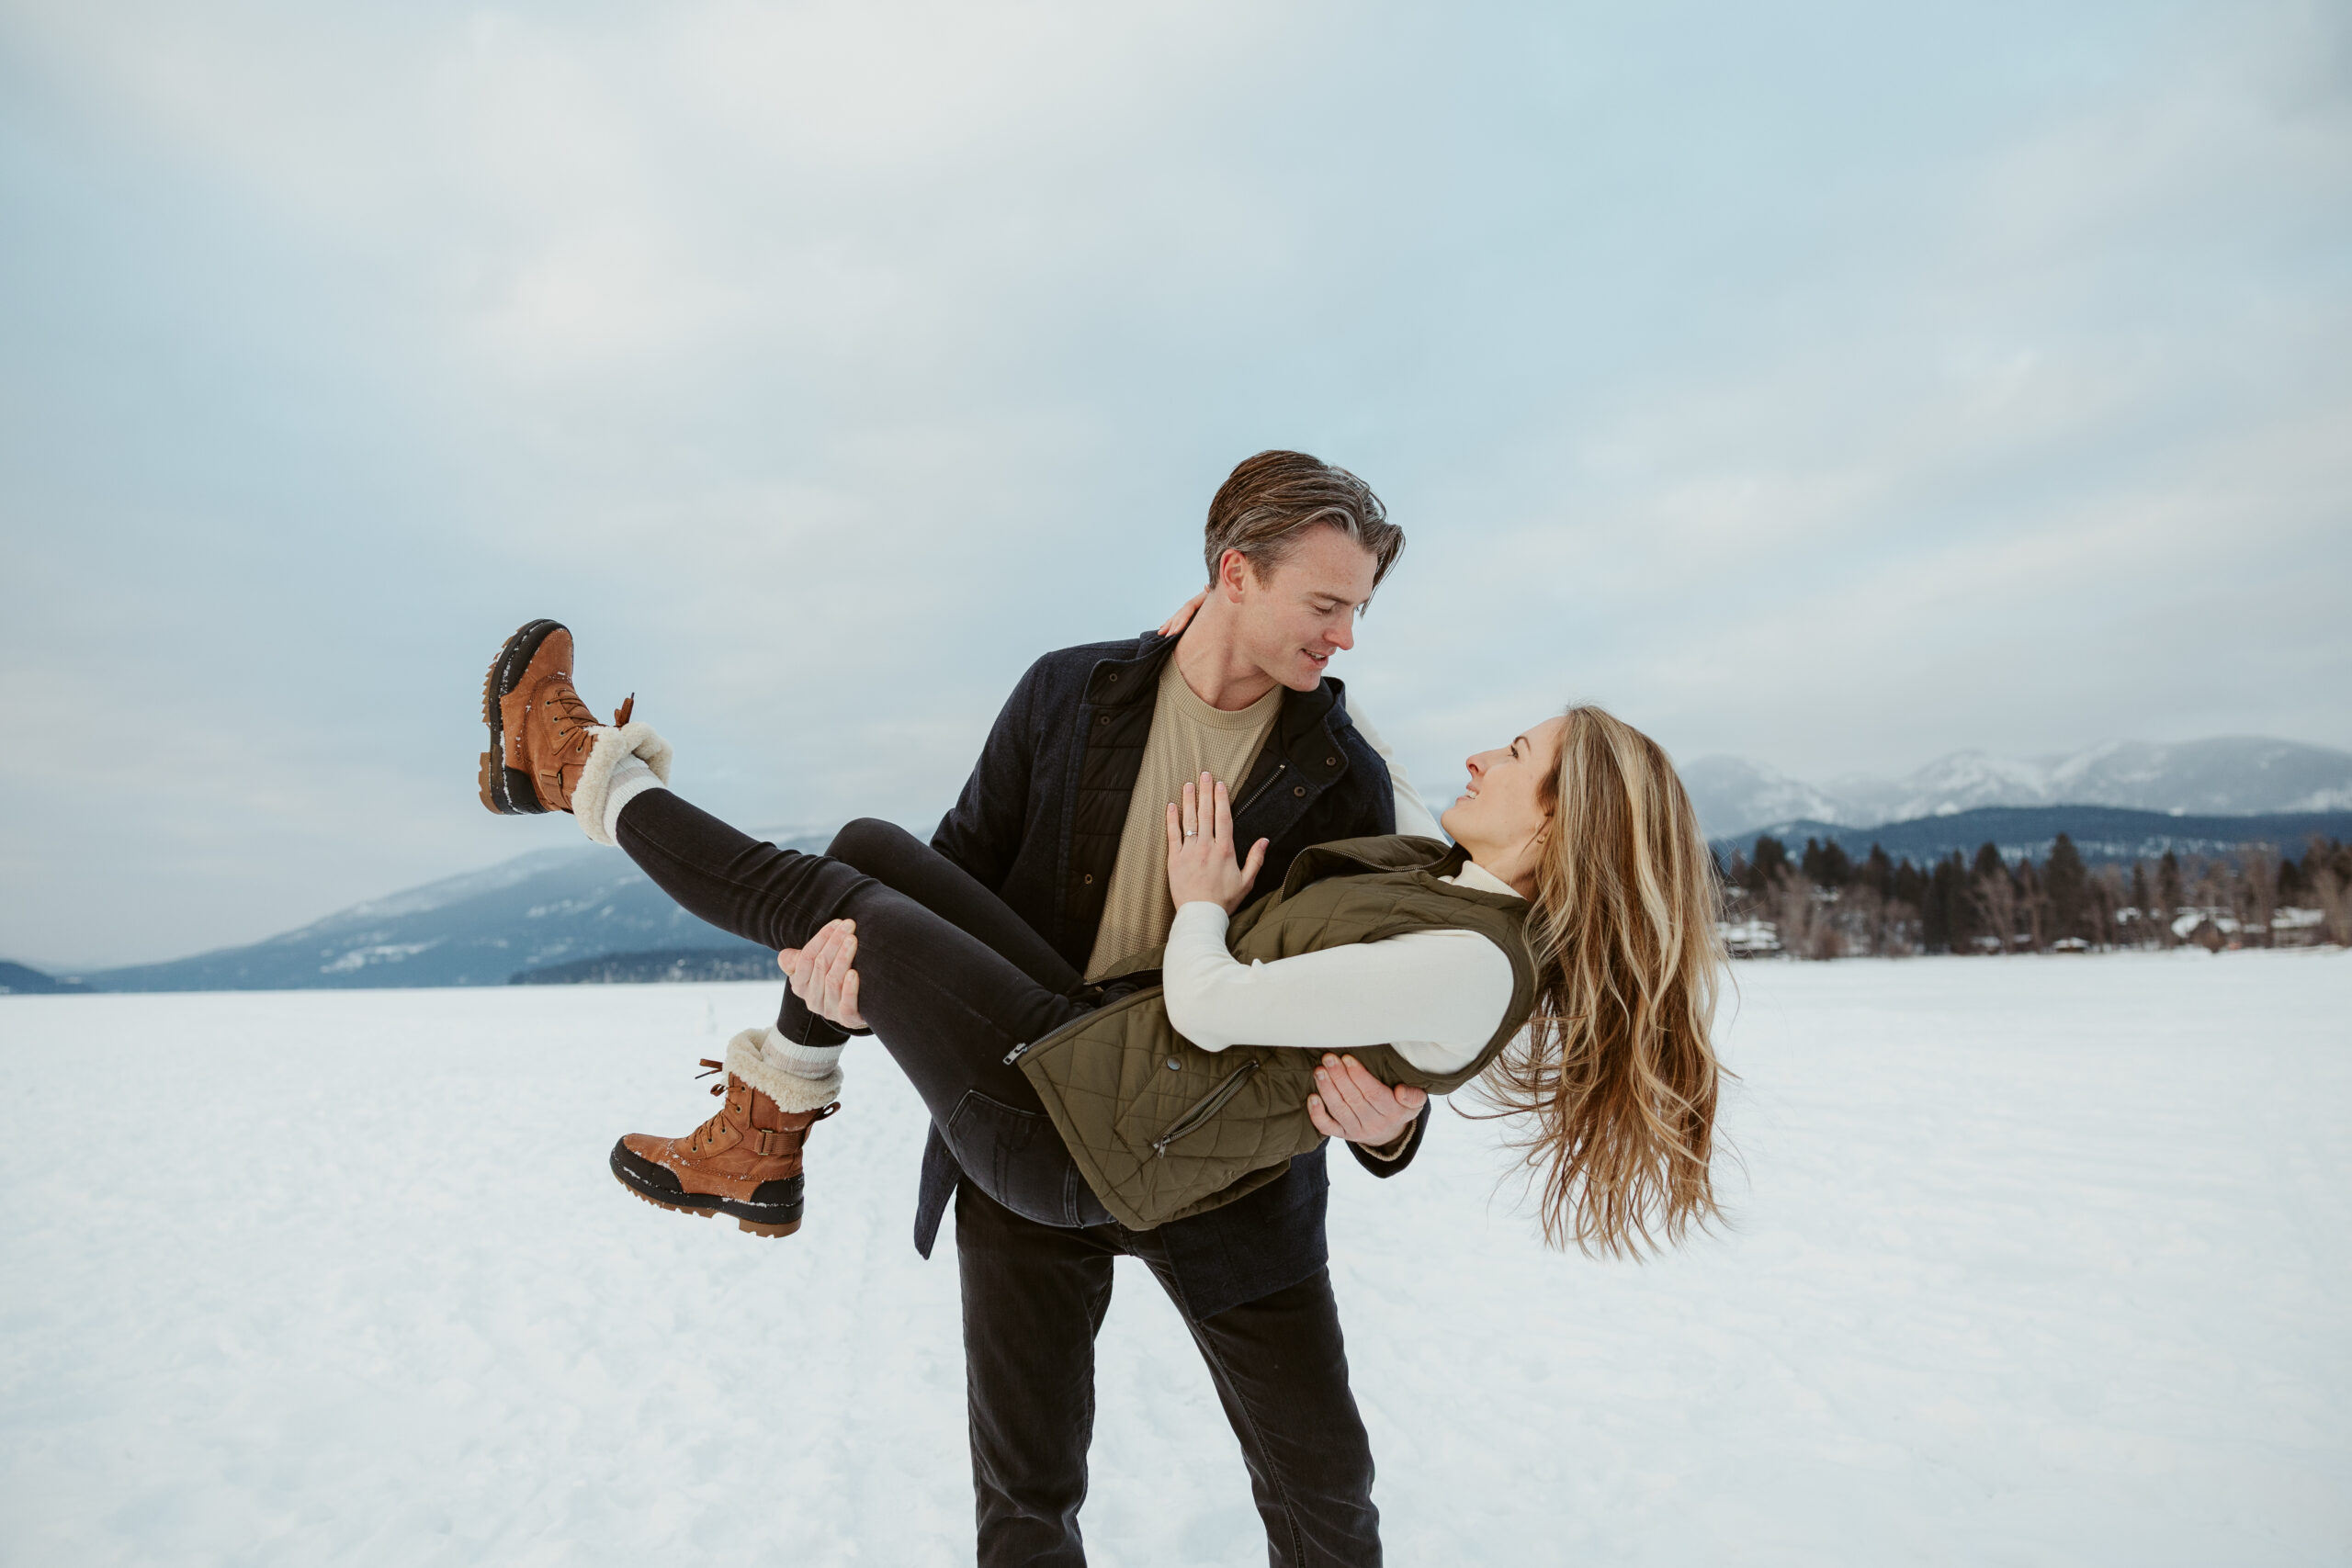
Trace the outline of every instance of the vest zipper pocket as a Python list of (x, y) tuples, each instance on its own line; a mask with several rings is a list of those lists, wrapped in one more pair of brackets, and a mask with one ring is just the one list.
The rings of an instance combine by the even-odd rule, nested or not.
[(1202, 1126), (1224, 1108), (1262, 1064), (1254, 1059), (1245, 1063), (1224, 1079), (1204, 1098), (1188, 1110), (1151, 1145), (1156, 1156), (1163, 1158), (1170, 1145)]

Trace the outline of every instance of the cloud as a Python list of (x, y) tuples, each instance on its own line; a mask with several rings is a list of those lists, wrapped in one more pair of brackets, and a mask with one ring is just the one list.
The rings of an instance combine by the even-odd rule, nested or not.
[(1703, 11), (1565, 8), (756, 6), (712, 2), (653, 8), (16, 6), (0, 28), (0, 194), (14, 220), (0, 273), (0, 544), (13, 598), (0, 656), (39, 737), (0, 769), (9, 884), (27, 889), (0, 952), (78, 963), (158, 956), (253, 936), (563, 832), (489, 818), (470, 798), (480, 667), (513, 624), (555, 613), (579, 627), (589, 696), (608, 705), (633, 686), (707, 805), (757, 823), (932, 818), (951, 796), (1010, 681), (1044, 647), (1135, 631), (1191, 590), (1204, 501), (1234, 459), (1266, 446), (1303, 446), (1364, 472), (1413, 537), (1345, 673), (1431, 791), (1466, 751), (1570, 696), (1601, 697), (1686, 754), (1736, 750), (1799, 775), (1908, 767), (1942, 750), (2260, 729), (2341, 746), (2348, 642), (2326, 600), (2346, 571), (2347, 95), (2344, 28), (2325, 7)]

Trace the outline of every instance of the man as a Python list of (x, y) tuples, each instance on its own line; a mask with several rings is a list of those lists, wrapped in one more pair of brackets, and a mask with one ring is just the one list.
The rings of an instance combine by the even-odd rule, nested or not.
[[(1239, 464), (1211, 502), (1204, 547), (1211, 584), (1182, 634), (1068, 649), (1041, 658), (1017, 683), (933, 846), (996, 893), (1089, 979), (1165, 940), (1171, 919), (1162, 813), (1184, 781), (1210, 772), (1231, 788), (1237, 843), (1271, 840), (1258, 886), (1278, 886), (1295, 855), (1316, 842), (1402, 830), (1436, 836), (1436, 825), (1326, 666), (1353, 642), (1353, 621), (1402, 547), (1404, 536), (1360, 479), (1301, 453), (1272, 451)], [(928, 1257), (950, 1197), (955, 1201), (981, 1565), (1083, 1563), (1079, 1528), (1092, 1414), (1092, 1354), (1120, 1253), (1142, 1258), (1179, 1308), (1208, 1366), (1243, 1450), (1275, 1563), (1376, 1563), (1380, 1558), (1369, 1446), (1351, 1393), (1326, 1255), (1327, 1172), (1319, 1147), (1272, 1184), (1231, 1204), (1141, 1234), (1118, 1225), (1048, 1226), (1013, 1213), (966, 1182), (936, 1125), (926, 1148), (915, 1244)], [(1350, 1061), (1331, 1061), (1310, 1111), (1320, 1132), (1345, 1139), (1364, 1168), (1385, 1178), (1408, 1164), (1428, 1115), (1426, 1095), (1391, 1091)]]

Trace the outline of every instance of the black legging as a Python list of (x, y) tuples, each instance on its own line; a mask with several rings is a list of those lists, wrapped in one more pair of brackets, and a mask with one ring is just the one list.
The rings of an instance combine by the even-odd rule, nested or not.
[[(631, 799), (618, 815), (616, 842), (680, 906), (710, 924), (771, 948), (802, 947), (828, 921), (843, 917), (855, 921), (861, 1013), (919, 1092), (965, 1171), (989, 1197), (1030, 1219), (1058, 1226), (1108, 1222), (1024, 1075), (1004, 1056), (1086, 1010), (1075, 996), (1082, 977), (1028, 925), (962, 869), (892, 824), (867, 819), (849, 824), (824, 856), (807, 855), (752, 839), (666, 790), (654, 788)], [(789, 1038), (820, 1044), (844, 1038), (837, 1029), (814, 1020), (788, 991), (778, 1026)]]

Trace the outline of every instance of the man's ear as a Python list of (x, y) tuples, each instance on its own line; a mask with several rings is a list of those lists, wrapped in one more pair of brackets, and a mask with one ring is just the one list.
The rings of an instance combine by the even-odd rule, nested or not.
[(1246, 555), (1239, 548), (1228, 547), (1220, 558), (1216, 580), (1213, 586), (1228, 603), (1238, 603), (1247, 589), (1256, 584), (1256, 575)]

